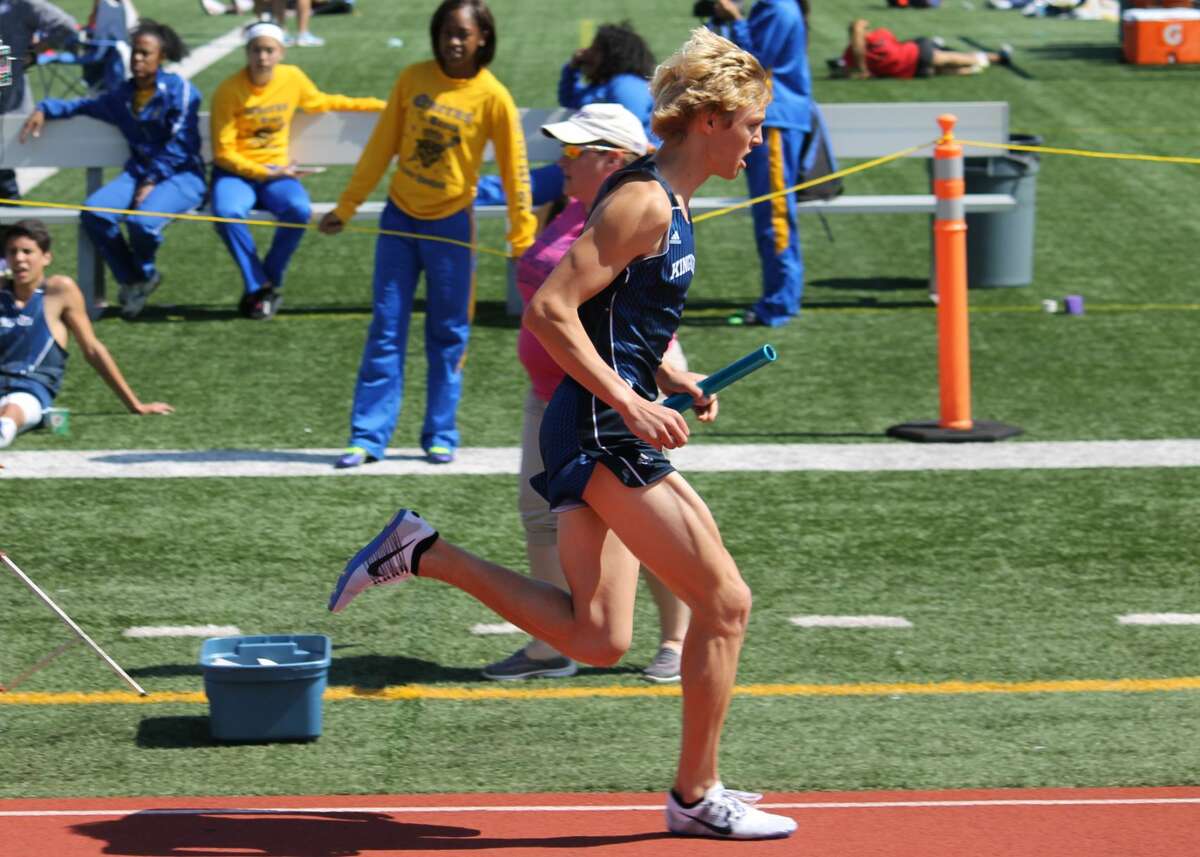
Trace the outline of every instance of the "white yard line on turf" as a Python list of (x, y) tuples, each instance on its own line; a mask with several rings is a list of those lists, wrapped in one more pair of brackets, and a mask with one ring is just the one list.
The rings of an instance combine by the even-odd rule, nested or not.
[(914, 627), (910, 621), (902, 617), (871, 615), (851, 615), (843, 616), (821, 615), (802, 615), (790, 617), (789, 622), (793, 625), (804, 628), (837, 628), (844, 629), (867, 628), (908, 629)]
[(1122, 625), (1142, 625), (1149, 626), (1172, 625), (1200, 625), (1200, 614), (1190, 613), (1136, 613), (1117, 616), (1118, 623)]
[(122, 632), (122, 636), (129, 638), (217, 637), (226, 636), (236, 636), (242, 632), (235, 626), (221, 626), (209, 624), (200, 626), (138, 626), (127, 628)]
[[(128, 816), (265, 815), (326, 813), (333, 814), (371, 813), (376, 814), (418, 814), (479, 812), (483, 813), (638, 812), (662, 812), (662, 803), (627, 805), (510, 805), (416, 806), (303, 807), (255, 808), (224, 807), (163, 809), (147, 808), (56, 810), (22, 810), (0, 811), (0, 817), (23, 818), (56, 817), (124, 817)], [(1164, 798), (1025, 799), (929, 800), (794, 802), (760, 803), (759, 808), (801, 810), (973, 808), (980, 807), (1063, 807), (1086, 806), (1200, 805), (1200, 797)]]
[[(1200, 439), (1142, 441), (1067, 441), (972, 444), (696, 444), (672, 452), (672, 460), (682, 472), (788, 471), (881, 472), (1041, 469), (1200, 467)], [(343, 449), (221, 450), (104, 450), (22, 451), (9, 449), (0, 454), (0, 478), (150, 478), (457, 475), (517, 474), (520, 453), (516, 447), (459, 449), (455, 462), (449, 465), (428, 465), (420, 449), (393, 450), (385, 460), (342, 471), (331, 467)]]
[[(242, 46), (242, 30), (240, 26), (193, 50), (182, 62), (166, 65), (166, 70), (176, 73), (186, 79), (190, 79)], [(17, 170), (19, 187), (22, 195), (28, 195), (36, 186), (57, 173), (58, 169), (48, 168), (23, 168)]]
[(519, 627), (507, 622), (490, 624), (486, 623), (475, 624), (470, 629), (470, 633), (474, 635), (504, 635), (525, 633)]

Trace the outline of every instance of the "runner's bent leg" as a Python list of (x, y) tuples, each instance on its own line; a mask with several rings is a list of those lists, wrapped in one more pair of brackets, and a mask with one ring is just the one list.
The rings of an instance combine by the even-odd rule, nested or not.
[(507, 620), (574, 659), (596, 665), (614, 664), (627, 648), (631, 634), (633, 606), (637, 580), (637, 561), (597, 516), (585, 506), (559, 515), (560, 558), (571, 590), (569, 594), (556, 587), (479, 558), (439, 538), (421, 557), (420, 577), (440, 580), (469, 593)]

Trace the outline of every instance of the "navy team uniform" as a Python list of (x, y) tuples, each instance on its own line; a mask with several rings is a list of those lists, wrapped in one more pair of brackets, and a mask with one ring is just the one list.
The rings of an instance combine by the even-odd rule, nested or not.
[[(603, 360), (642, 397), (652, 402), (659, 395), (654, 376), (664, 353), (679, 324), (695, 265), (691, 221), (649, 155), (615, 172), (600, 189), (596, 205), (630, 175), (648, 177), (659, 183), (672, 203), (672, 215), (664, 252), (632, 262), (614, 281), (579, 307), (579, 316), (589, 338)], [(597, 462), (607, 467), (627, 486), (638, 487), (654, 483), (674, 470), (664, 454), (632, 433), (616, 410), (568, 376), (560, 384), (547, 407), (540, 434), (541, 455), (547, 471), (532, 478), (531, 485), (548, 500), (553, 511), (562, 512), (584, 505), (583, 493)]]
[(14, 292), (0, 287), (0, 398), (12, 393), (22, 392), (34, 395), (45, 409), (50, 407), (61, 386), (68, 354), (54, 339), (43, 313), (44, 287), (38, 287), (24, 307), (18, 307)]

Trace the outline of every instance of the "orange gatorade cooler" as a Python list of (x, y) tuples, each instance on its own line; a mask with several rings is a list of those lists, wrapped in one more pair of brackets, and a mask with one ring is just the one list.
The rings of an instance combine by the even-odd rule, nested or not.
[(1124, 58), (1132, 64), (1161, 65), (1179, 63), (1200, 63), (1200, 10), (1176, 8), (1158, 8), (1154, 9), (1132, 9), (1125, 11), (1122, 18)]

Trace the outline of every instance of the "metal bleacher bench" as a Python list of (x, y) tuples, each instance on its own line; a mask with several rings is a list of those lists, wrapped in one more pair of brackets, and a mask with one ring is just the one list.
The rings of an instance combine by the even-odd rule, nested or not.
[[(989, 143), (1009, 142), (1008, 104), (1004, 102), (911, 102), (907, 103), (840, 103), (821, 105), (835, 156), (843, 162), (884, 156), (933, 140), (939, 133), (936, 117), (949, 112), (958, 118), (955, 137)], [(113, 126), (85, 117), (47, 122), (40, 138), (21, 145), (17, 136), (25, 117), (0, 114), (0, 168), (85, 168), (84, 196), (101, 187), (103, 167), (120, 167), (129, 156), (125, 141)], [(294, 161), (307, 165), (350, 165), (356, 163), (378, 115), (373, 113), (331, 113), (314, 115), (296, 114), (290, 151)], [(868, 214), (933, 213), (936, 200), (926, 187), (923, 192), (899, 195), (844, 194), (833, 199), (800, 203), (800, 212)], [(559, 145), (540, 133), (540, 125), (567, 117), (569, 110), (522, 108), (522, 122), (531, 164), (558, 159)], [(79, 232), (78, 281), (91, 307), (104, 294), (103, 265), (83, 231)], [(53, 224), (78, 223), (78, 210), (34, 207), (0, 207), (0, 223), (31, 216)], [(1014, 209), (1016, 200), (1008, 194), (968, 194), (965, 198), (967, 212), (998, 212)], [(694, 212), (717, 210), (744, 201), (744, 197), (694, 197), (690, 205)], [(354, 219), (378, 219), (383, 202), (368, 202), (360, 208)], [(211, 160), (207, 113), (200, 117), (205, 158)], [(477, 216), (505, 216), (504, 206), (476, 206)], [(998, 150), (967, 147), (964, 156), (993, 157)], [(316, 219), (334, 207), (334, 201), (312, 203)], [(926, 147), (909, 157), (932, 157), (932, 147)], [(490, 145), (485, 157), (491, 159)]]

